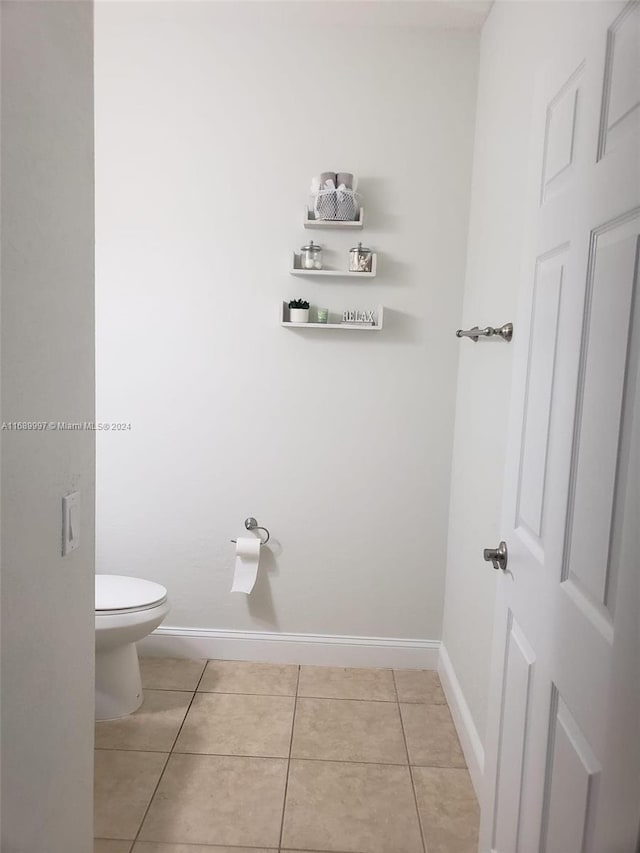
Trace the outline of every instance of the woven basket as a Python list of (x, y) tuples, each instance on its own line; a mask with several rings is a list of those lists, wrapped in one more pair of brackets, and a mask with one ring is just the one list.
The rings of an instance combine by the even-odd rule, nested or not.
[(335, 221), (355, 221), (358, 217), (358, 209), (355, 192), (348, 189), (319, 190), (314, 196), (314, 212), (316, 220)]

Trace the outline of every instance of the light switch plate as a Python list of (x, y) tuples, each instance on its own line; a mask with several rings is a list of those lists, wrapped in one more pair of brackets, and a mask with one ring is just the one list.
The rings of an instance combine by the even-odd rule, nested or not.
[(62, 497), (62, 556), (66, 556), (79, 547), (80, 541), (80, 492), (78, 491)]

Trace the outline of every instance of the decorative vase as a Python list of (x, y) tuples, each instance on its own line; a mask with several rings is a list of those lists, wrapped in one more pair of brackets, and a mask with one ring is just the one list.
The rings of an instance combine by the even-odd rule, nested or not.
[(309, 323), (309, 309), (291, 308), (289, 310), (289, 321), (292, 323)]

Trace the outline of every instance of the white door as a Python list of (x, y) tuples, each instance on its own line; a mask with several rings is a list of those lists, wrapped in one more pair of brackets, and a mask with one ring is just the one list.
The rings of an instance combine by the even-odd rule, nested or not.
[(531, 157), (531, 198), (520, 312), (514, 331), (515, 372), (502, 529), (508, 548), (508, 566), (499, 581), (480, 850), (503, 853), (632, 853), (637, 850), (640, 815), (640, 391), (638, 376), (640, 325), (639, 249), (640, 221), (640, 3), (584, 4), (584, 31), (576, 32), (561, 61), (542, 71), (534, 112)]

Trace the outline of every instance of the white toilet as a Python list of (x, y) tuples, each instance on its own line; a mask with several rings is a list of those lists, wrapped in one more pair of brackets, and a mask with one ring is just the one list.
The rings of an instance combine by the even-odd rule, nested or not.
[(96, 641), (95, 652), (96, 720), (111, 720), (128, 715), (140, 706), (143, 698), (138, 657), (135, 643), (146, 636), (162, 623), (170, 609), (166, 589), (158, 583), (126, 576), (97, 574), (95, 578)]

